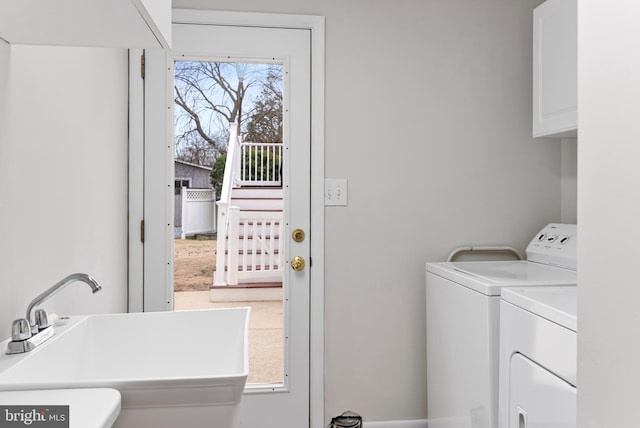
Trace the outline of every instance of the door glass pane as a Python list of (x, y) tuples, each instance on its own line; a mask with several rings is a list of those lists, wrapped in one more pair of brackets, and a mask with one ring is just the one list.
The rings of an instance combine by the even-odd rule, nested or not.
[(284, 227), (282, 182), (283, 64), (266, 63), (193, 61), (175, 61), (174, 90), (175, 177), (180, 179), (181, 190), (176, 189), (174, 260), (174, 310), (184, 310), (248, 306), (252, 307), (249, 336), (250, 370), (248, 384), (283, 384), (284, 351), (283, 336), (284, 331), (282, 233)]

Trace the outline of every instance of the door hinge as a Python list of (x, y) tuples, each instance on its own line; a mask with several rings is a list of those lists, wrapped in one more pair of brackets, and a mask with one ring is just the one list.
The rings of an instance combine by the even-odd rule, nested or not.
[(140, 230), (141, 242), (144, 243), (145, 237), (145, 229), (144, 220), (141, 220), (140, 225)]
[(141, 56), (141, 68), (140, 70), (141, 74), (141, 78), (144, 79), (145, 77), (145, 53), (143, 52)]

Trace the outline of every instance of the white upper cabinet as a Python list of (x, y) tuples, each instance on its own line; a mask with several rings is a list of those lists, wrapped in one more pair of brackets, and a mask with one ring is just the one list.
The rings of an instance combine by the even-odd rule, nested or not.
[(575, 137), (577, 133), (577, 0), (548, 0), (534, 10), (533, 21), (533, 137)]
[(171, 34), (171, 0), (0, 0), (0, 37), (10, 43), (15, 44), (133, 48), (170, 48)]

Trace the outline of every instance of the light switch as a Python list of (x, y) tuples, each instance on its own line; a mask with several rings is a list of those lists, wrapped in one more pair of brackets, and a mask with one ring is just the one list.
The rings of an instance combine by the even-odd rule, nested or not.
[(347, 179), (325, 179), (325, 206), (347, 206)]

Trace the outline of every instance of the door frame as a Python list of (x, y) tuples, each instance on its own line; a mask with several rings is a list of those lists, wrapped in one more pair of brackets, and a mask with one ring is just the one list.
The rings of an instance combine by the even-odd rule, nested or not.
[[(324, 231), (325, 97), (325, 18), (321, 16), (254, 13), (200, 10), (172, 9), (172, 23), (224, 25), (308, 29), (311, 33), (311, 204), (310, 271), (310, 377), (309, 390), (310, 428), (324, 428)], [(144, 310), (144, 246), (141, 241), (141, 222), (144, 218), (142, 202), (144, 195), (144, 122), (142, 112), (144, 96), (141, 80), (136, 77), (139, 73), (141, 50), (131, 50), (130, 55), (130, 140), (129, 205), (129, 312), (139, 312)], [(173, 253), (166, 266), (173, 266)], [(167, 218), (167, 224), (173, 224), (173, 218)], [(174, 161), (168, 158), (167, 163)]]

